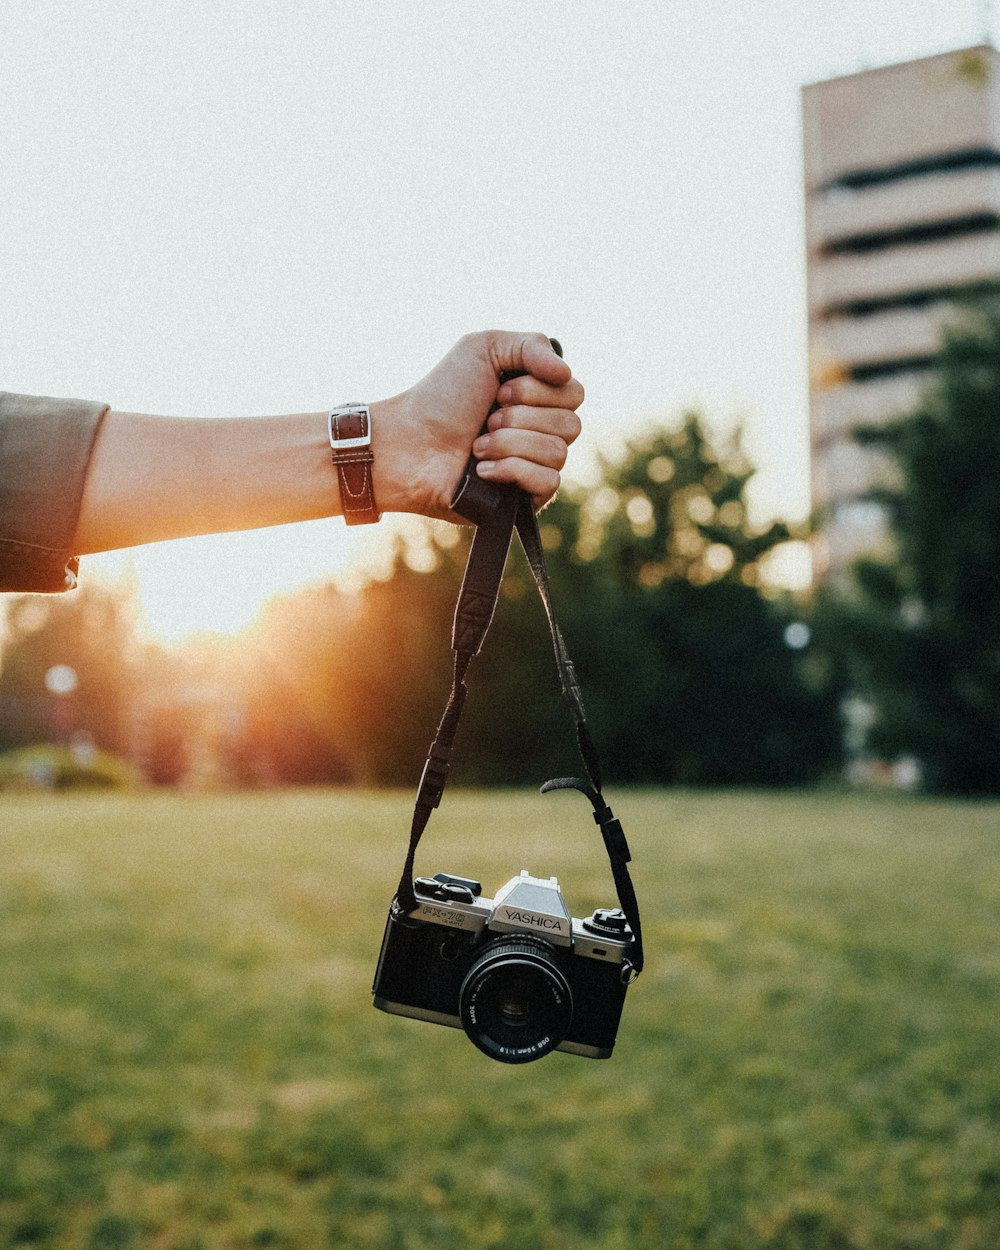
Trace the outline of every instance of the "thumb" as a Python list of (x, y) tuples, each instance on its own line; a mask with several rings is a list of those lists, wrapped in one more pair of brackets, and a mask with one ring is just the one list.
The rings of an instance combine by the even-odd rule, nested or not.
[(498, 374), (509, 371), (528, 373), (540, 380), (555, 385), (561, 385), (569, 381), (572, 376), (571, 368), (555, 351), (550, 340), (545, 335), (538, 333), (519, 334), (495, 331), (491, 336), (491, 348)]

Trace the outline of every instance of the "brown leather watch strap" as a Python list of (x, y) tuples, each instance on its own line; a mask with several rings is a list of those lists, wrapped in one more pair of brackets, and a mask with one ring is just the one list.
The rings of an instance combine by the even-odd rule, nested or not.
[(327, 417), (333, 464), (337, 470), (343, 515), (346, 523), (351, 525), (377, 522), (381, 515), (375, 502), (372, 472), (374, 457), (371, 446), (371, 416), (369, 406), (360, 404), (350, 404), (332, 409)]

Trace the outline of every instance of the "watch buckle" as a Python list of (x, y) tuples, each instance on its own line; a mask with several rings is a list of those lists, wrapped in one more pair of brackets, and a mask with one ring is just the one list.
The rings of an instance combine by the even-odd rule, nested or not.
[[(328, 437), (331, 448), (335, 451), (371, 447), (372, 427), (370, 412), (367, 406), (363, 405), (342, 407), (332, 409), (328, 415)], [(353, 438), (339, 438), (335, 437), (334, 421), (337, 416), (358, 415), (365, 417), (366, 434)]]

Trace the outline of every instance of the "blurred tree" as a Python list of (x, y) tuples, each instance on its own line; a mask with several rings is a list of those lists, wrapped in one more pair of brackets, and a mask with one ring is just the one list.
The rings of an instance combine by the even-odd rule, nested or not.
[(887, 449), (897, 458), (902, 485), (873, 495), (887, 510), (896, 544), (894, 561), (862, 560), (855, 566), (854, 595), (841, 593), (826, 603), (825, 614), (846, 655), (851, 683), (877, 709), (870, 747), (885, 759), (909, 754), (921, 761), (924, 784), (931, 790), (965, 794), (1000, 793), (1000, 422), (1000, 313), (982, 311), (945, 336), (937, 378), (914, 413), (885, 427), (857, 431), (860, 441)]
[(450, 623), (461, 570), (458, 558), (428, 537), (419, 557), (440, 567), (435, 578), (416, 571), (417, 554), (404, 543), (397, 548), (389, 577), (371, 581), (358, 593), (343, 592), (331, 586), (305, 591), (271, 603), (226, 679), (245, 713), (242, 729), (228, 740), (232, 772), (246, 782), (301, 783), (320, 782), (416, 785), (450, 671), (449, 649)]
[[(131, 588), (111, 589), (93, 581), (72, 594), (58, 597), (24, 596), (10, 602), (0, 674), (0, 750), (43, 742), (67, 740), (74, 734), (85, 735), (96, 746), (115, 754), (128, 754), (130, 692), (134, 689), (137, 653), (133, 630), (134, 612)], [(47, 683), (46, 676), (56, 668), (71, 669), (76, 679), (71, 689)]]
[(371, 582), (358, 594), (343, 594), (331, 588), (313, 593), (307, 601), (290, 601), (289, 609), (298, 622), (290, 645), (283, 641), (270, 648), (272, 659), (280, 654), (280, 666), (272, 662), (271, 673), (279, 672), (289, 698), (282, 700), (288, 714), (304, 726), (313, 741), (313, 756), (320, 768), (336, 780), (349, 779), (366, 784), (413, 784), (417, 782), (437, 714), (437, 692), (447, 681), (450, 617), (458, 572), (433, 579), (413, 570), (400, 547), (389, 578)]
[(628, 447), (620, 461), (604, 464), (604, 484), (581, 501), (578, 535), (570, 554), (591, 566), (591, 585), (581, 605), (585, 620), (585, 666), (602, 675), (593, 683), (592, 708), (611, 774), (622, 780), (698, 784), (798, 784), (815, 780), (837, 759), (839, 739), (833, 690), (806, 654), (786, 642), (786, 630), (798, 612), (788, 598), (769, 598), (763, 590), (765, 558), (794, 534), (783, 522), (755, 528), (749, 517), (746, 490), (754, 471), (742, 450), (739, 432), (720, 450), (714, 446), (699, 415), (688, 412), (675, 430), (661, 430)]

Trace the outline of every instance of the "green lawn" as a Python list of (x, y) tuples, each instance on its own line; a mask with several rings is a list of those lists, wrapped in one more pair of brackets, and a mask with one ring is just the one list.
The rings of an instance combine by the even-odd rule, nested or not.
[[(306, 792), (257, 796), (29, 796), (0, 798), (0, 1245), (76, 1250), (209, 1250), (250, 1247), (555, 1250), (925, 1250), (997, 1250), (1000, 1234), (1000, 806), (857, 796), (661, 793), (611, 795), (631, 840), (647, 935), (647, 970), (628, 997), (615, 1057), (602, 1063), (560, 1054), (514, 1069), (490, 1062), (457, 1031), (385, 1016), (370, 1007), (370, 978), (408, 833), (410, 796)], [(559, 876), (574, 915), (613, 900), (601, 841), (581, 796), (450, 792), (427, 833), (419, 867), (480, 876), (488, 894), (520, 868)]]

